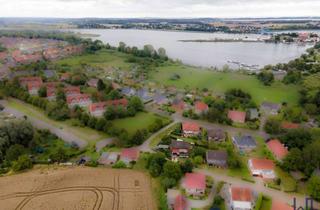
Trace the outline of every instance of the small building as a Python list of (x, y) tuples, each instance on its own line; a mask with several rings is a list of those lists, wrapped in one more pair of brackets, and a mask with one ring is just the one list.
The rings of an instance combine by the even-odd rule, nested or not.
[(234, 145), (239, 149), (237, 150), (244, 151), (250, 151), (256, 148), (257, 144), (255, 139), (252, 136), (246, 135), (242, 136), (236, 136), (232, 137), (232, 141)]
[(29, 94), (32, 95), (38, 95), (38, 92), (41, 87), (42, 87), (42, 83), (38, 82), (29, 82), (27, 85), (27, 89)]
[(271, 115), (277, 115), (279, 112), (281, 108), (281, 104), (279, 104), (268, 102), (263, 102), (261, 105), (260, 111), (261, 110), (264, 114)]
[(47, 78), (52, 78), (56, 76), (56, 75), (55, 71), (51, 70), (44, 70), (43, 73), (44, 71), (44, 76)]
[(264, 159), (249, 159), (248, 164), (250, 170), (252, 175), (255, 176), (257, 176), (268, 179), (272, 179), (276, 178), (274, 168), (275, 170), (275, 165), (272, 160)]
[(246, 119), (246, 112), (238, 111), (234, 111), (230, 110), (228, 113), (228, 117), (232, 122), (237, 123), (245, 123)]
[(130, 97), (135, 95), (136, 94), (136, 90), (130, 87), (124, 87), (121, 89), (121, 93), (126, 96)]
[(169, 103), (169, 99), (164, 95), (159, 93), (156, 93), (153, 98), (153, 101), (158, 105), (162, 105), (167, 104)]
[(186, 142), (179, 140), (172, 140), (170, 146), (171, 155), (172, 159), (179, 158), (177, 157), (185, 158), (189, 157), (189, 153), (192, 147), (188, 142)]
[(186, 198), (182, 195), (178, 195), (175, 199), (174, 206), (173, 205), (173, 210), (186, 210), (190, 209), (188, 207)]
[(60, 77), (60, 81), (66, 81), (70, 79), (71, 78), (71, 74), (69, 73), (63, 73)]
[(300, 124), (289, 122), (286, 121), (281, 123), (281, 127), (286, 130), (289, 130), (296, 129), (300, 128)]
[(143, 88), (141, 89), (140, 89), (136, 92), (136, 96), (140, 98), (142, 102), (143, 101), (145, 103), (147, 103), (151, 101), (152, 101), (153, 98), (152, 97), (150, 93), (147, 89)]
[(186, 194), (190, 196), (201, 196), (205, 195), (206, 185), (206, 178), (204, 174), (198, 173), (186, 173), (185, 177), (183, 181), (182, 186), (186, 191)]
[(248, 110), (249, 119), (252, 120), (260, 119), (259, 118), (259, 113), (257, 109), (253, 108), (252, 108)]
[(78, 86), (68, 86), (64, 88), (64, 90), (66, 97), (71, 96), (79, 95), (81, 94), (80, 87)]
[(287, 74), (287, 72), (283, 70), (279, 70), (275, 71), (272, 71), (272, 73), (274, 76), (275, 80), (277, 80), (282, 81)]
[(36, 84), (34, 83), (41, 84), (41, 86), (43, 82), (41, 77), (21, 77), (20, 79), (19, 77), (19, 82), (20, 86), (25, 87), (23, 88), (27, 88), (27, 85), (30, 83)]
[(91, 79), (88, 81), (87, 80), (87, 85), (90, 87), (97, 88), (98, 86), (98, 81), (100, 80), (96, 79), (93, 78)]
[(195, 104), (195, 113), (199, 115), (200, 114), (204, 114), (208, 112), (209, 108), (207, 104), (203, 102), (199, 101), (198, 100)]
[(89, 109), (89, 113), (93, 116), (98, 117), (102, 117), (103, 115), (106, 110), (106, 108), (111, 106), (116, 107), (120, 107), (120, 106), (124, 108), (127, 107), (128, 103), (127, 99), (123, 98), (124, 99), (111, 100), (103, 102), (94, 103), (90, 104)]
[(295, 209), (291, 206), (285, 203), (279, 201), (273, 200), (272, 201), (272, 205), (271, 210), (293, 210)]
[(122, 150), (120, 156), (120, 160), (124, 162), (124, 163), (128, 165), (133, 162), (136, 162), (138, 160), (139, 156), (139, 150), (135, 148), (126, 148)]
[(177, 196), (181, 195), (179, 190), (172, 189), (168, 189), (167, 192), (167, 201), (169, 209), (173, 209), (174, 207), (175, 201), (177, 197)]
[(98, 164), (107, 165), (112, 165), (117, 162), (119, 157), (119, 153), (115, 152), (109, 152), (111, 153), (103, 152), (100, 157), (98, 161), (100, 163)]
[(86, 107), (87, 107), (92, 103), (90, 95), (86, 94), (78, 94), (80, 95), (75, 95), (67, 96), (67, 103), (70, 109), (71, 108), (75, 106)]
[(182, 124), (182, 128), (183, 136), (186, 137), (194, 137), (199, 135), (201, 131), (200, 127), (197, 123), (189, 122), (185, 122)]
[(252, 210), (254, 206), (254, 198), (252, 190), (248, 188), (236, 187), (230, 187), (229, 191), (230, 195), (230, 205), (232, 209), (237, 210)]
[(173, 110), (175, 110), (177, 112), (183, 112), (186, 108), (187, 107), (185, 103), (182, 99), (175, 98), (172, 102), (171, 106)]
[(47, 97), (47, 100), (52, 101), (56, 99), (56, 88), (51, 88), (47, 87), (46, 93)]
[(226, 133), (221, 129), (211, 129), (207, 130), (207, 135), (208, 141), (221, 142), (226, 140)]
[(277, 139), (273, 139), (269, 141), (268, 140), (267, 145), (269, 149), (277, 159), (278, 160), (282, 160), (288, 153), (288, 149)]
[(218, 150), (209, 150), (211, 151), (207, 151), (206, 156), (206, 160), (208, 165), (211, 166), (215, 166), (219, 167), (226, 168), (227, 166), (228, 155), (226, 151)]

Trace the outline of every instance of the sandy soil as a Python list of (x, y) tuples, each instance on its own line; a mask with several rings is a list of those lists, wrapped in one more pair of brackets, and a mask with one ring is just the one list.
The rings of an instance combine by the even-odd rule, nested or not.
[(100, 168), (77, 167), (67, 168), (55, 168), (52, 167), (48, 168), (36, 169), (22, 174), (0, 177), (0, 209), (11, 210), (21, 209), (28, 210), (116, 210), (151, 210), (156, 209), (152, 197), (150, 180), (145, 174), (131, 170), (119, 170)]

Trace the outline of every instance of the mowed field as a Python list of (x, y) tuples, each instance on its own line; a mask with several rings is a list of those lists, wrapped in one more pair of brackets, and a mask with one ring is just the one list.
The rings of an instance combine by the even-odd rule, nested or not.
[[(280, 82), (276, 82), (271, 86), (265, 86), (254, 76), (247, 75), (233, 72), (233, 73), (216, 72), (177, 64), (170, 64), (158, 68), (150, 74), (151, 79), (161, 84), (172, 86), (172, 85), (178, 88), (185, 88), (200, 89), (206, 88), (219, 94), (223, 93), (228, 90), (234, 88), (239, 88), (251, 94), (255, 102), (259, 104), (264, 101), (268, 101), (278, 103), (286, 102), (292, 105), (298, 104), (299, 94), (299, 90), (298, 86), (292, 85), (286, 85)], [(175, 74), (179, 74), (180, 79), (176, 80), (169, 79)]]
[(23, 209), (26, 210), (59, 210), (63, 209), (74, 210), (151, 210), (156, 209), (152, 195), (151, 184), (150, 180), (144, 173), (131, 170), (120, 170), (101, 168), (75, 167), (69, 168), (52, 168), (37, 169), (24, 173), (0, 178), (0, 208), (7, 210)]

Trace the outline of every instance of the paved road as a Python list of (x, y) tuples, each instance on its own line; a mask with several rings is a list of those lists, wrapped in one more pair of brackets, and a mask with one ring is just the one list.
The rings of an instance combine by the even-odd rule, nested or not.
[[(38, 119), (30, 116), (27, 116), (32, 125), (39, 129), (46, 129), (68, 143), (74, 143), (76, 144), (82, 149), (86, 147), (88, 143), (84, 140), (76, 136), (69, 132)], [(5, 108), (3, 111), (4, 113), (11, 114), (17, 117), (18, 118), (22, 118), (26, 115), (25, 114), (16, 109), (7, 106), (7, 105), (6, 101), (2, 100), (0, 102)]]
[(201, 208), (205, 208), (212, 205), (214, 198), (216, 194), (216, 186), (214, 185), (210, 191), (210, 193), (207, 198), (208, 199), (202, 200), (195, 200), (188, 198), (187, 199), (188, 206), (191, 210), (191, 208), (196, 208), (200, 209)]
[[(213, 178), (215, 182), (223, 181), (234, 186), (245, 187), (250, 188), (256, 192), (258, 193), (262, 193), (265, 195), (269, 196), (274, 200), (276, 200), (293, 205), (293, 198), (297, 198), (297, 202), (300, 206), (304, 206), (305, 204), (305, 198), (308, 196), (299, 195), (295, 194), (291, 194), (276, 190), (268, 188), (266, 188), (263, 184), (262, 180), (258, 178), (257, 179), (256, 183), (252, 183), (244, 181), (240, 179), (227, 176), (226, 175), (211, 171), (204, 169), (195, 169), (196, 172), (199, 172), (204, 174)], [(314, 207), (319, 209), (320, 208), (320, 204), (319, 203), (315, 203)]]
[(100, 152), (102, 149), (108, 145), (112, 144), (114, 142), (115, 138), (107, 138), (109, 139), (105, 139), (97, 142), (96, 145), (96, 152)]

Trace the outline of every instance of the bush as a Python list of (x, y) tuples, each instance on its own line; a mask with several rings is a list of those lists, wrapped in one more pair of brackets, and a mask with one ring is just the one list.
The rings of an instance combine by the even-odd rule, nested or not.
[(17, 161), (14, 161), (12, 167), (13, 171), (19, 171), (32, 168), (33, 165), (31, 160), (27, 155), (23, 155), (19, 157)]
[(124, 162), (120, 160), (120, 161), (117, 162), (111, 167), (114, 168), (118, 169), (123, 168), (127, 168), (127, 166)]
[(15, 161), (22, 155), (26, 153), (26, 150), (22, 145), (18, 144), (14, 144), (16, 145), (12, 145), (6, 152), (6, 160), (11, 161)]

